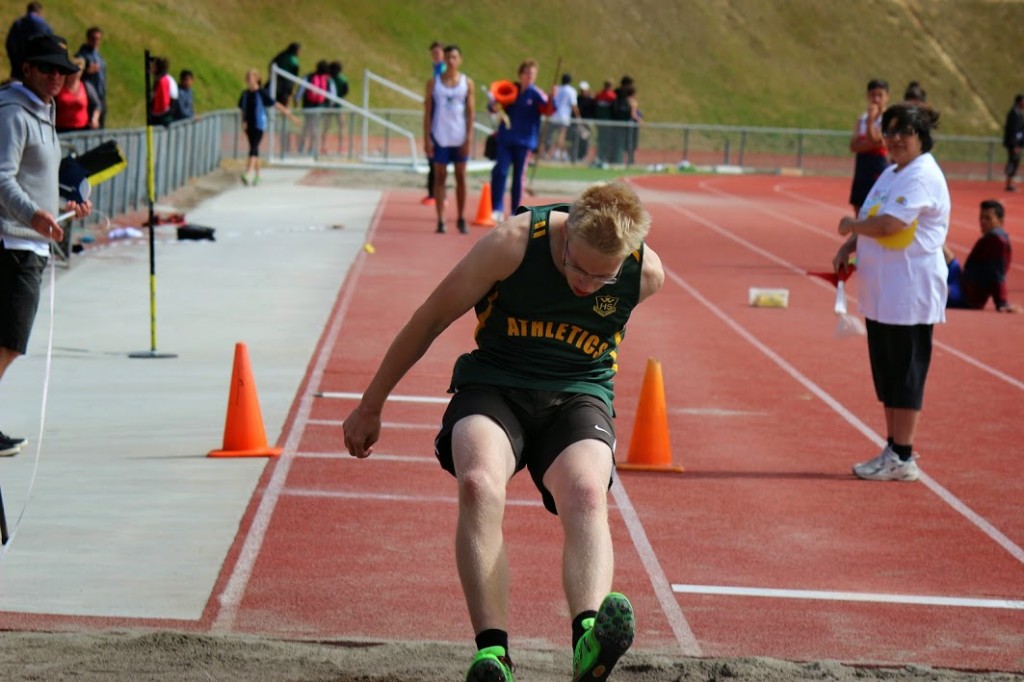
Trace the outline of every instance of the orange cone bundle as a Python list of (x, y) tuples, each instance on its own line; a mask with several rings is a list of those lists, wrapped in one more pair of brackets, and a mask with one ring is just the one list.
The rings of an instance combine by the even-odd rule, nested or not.
[(491, 83), (489, 90), (495, 101), (504, 107), (506, 107), (514, 103), (518, 95), (518, 89), (516, 84), (508, 80), (499, 80)]
[(673, 465), (671, 451), (663, 379), (660, 362), (650, 357), (647, 363), (626, 463), (616, 465), (618, 470), (682, 472), (684, 467)]

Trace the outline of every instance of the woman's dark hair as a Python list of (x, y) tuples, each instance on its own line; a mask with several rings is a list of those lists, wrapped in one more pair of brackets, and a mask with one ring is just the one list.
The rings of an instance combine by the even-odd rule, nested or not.
[(903, 99), (907, 101), (922, 103), (926, 102), (927, 98), (927, 95), (925, 91), (918, 81), (911, 81), (906, 88)]
[(889, 90), (889, 85), (887, 81), (882, 79), (872, 79), (868, 82), (866, 90), (869, 92), (875, 89), (882, 89), (888, 92)]
[[(913, 129), (918, 135), (921, 141), (922, 152), (930, 152), (934, 145), (931, 133), (937, 128), (940, 115), (938, 111), (922, 105), (904, 103), (900, 103), (891, 106), (885, 111), (882, 117), (882, 131), (887, 131), (894, 127), (898, 130), (909, 128)], [(890, 125), (895, 121), (895, 126)]]

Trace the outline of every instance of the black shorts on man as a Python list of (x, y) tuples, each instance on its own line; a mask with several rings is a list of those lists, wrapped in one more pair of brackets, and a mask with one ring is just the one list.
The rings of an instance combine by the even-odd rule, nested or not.
[(444, 469), (455, 475), (452, 448), (452, 432), (456, 423), (463, 418), (473, 415), (485, 415), (501, 426), (508, 437), (516, 462), (515, 472), (528, 469), (548, 511), (557, 515), (554, 499), (542, 483), (545, 473), (561, 452), (574, 443), (588, 439), (596, 439), (608, 445), (614, 461), (615, 432), (612, 418), (604, 402), (591, 395), (484, 385), (471, 385), (459, 389), (452, 398), (444, 415), (441, 428), (435, 440), (435, 454)]

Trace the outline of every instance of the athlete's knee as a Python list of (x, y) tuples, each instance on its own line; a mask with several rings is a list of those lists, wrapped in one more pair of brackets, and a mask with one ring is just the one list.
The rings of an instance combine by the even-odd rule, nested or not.
[(457, 475), (460, 506), (464, 508), (481, 509), (503, 507), (506, 499), (506, 489), (505, 482), (488, 469), (481, 467), (467, 469), (468, 470)]
[(559, 511), (559, 515), (567, 518), (576, 517), (587, 517), (607, 513), (607, 483), (599, 483), (593, 476), (585, 476), (572, 478), (559, 484), (551, 491)]

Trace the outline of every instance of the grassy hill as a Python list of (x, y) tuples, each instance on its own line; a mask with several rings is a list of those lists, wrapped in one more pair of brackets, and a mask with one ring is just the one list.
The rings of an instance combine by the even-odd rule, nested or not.
[[(44, 0), (46, 20), (77, 49), (88, 26), (99, 25), (106, 33), (103, 48), (110, 70), (108, 126), (135, 126), (143, 123), (143, 50), (170, 57), (173, 74), (186, 67), (197, 73), (196, 100), (198, 111), (235, 107), (245, 71), (250, 65), (264, 71), (270, 58), (292, 40), (302, 43), (302, 71), (311, 70), (317, 59), (342, 60), (352, 88), (349, 99), (360, 101), (365, 68), (419, 92), (429, 74), (428, 44), (436, 39), (461, 45), (465, 70), (481, 85), (499, 78), (513, 78), (517, 63), (530, 56), (541, 61), (540, 84), (550, 86), (558, 59), (565, 71), (596, 86), (629, 73), (636, 81), (642, 110), (648, 120), (837, 129), (849, 129), (862, 107), (864, 85), (872, 77), (888, 78), (896, 98), (910, 79), (922, 81), (932, 103), (943, 112), (943, 133), (997, 135), (1015, 93), (1024, 91), (1024, 45), (1017, 28), (1024, 25), (1024, 0), (520, 0), (514, 3), (495, 0), (293, 0), (285, 4), (268, 0), (89, 0)], [(4, 30), (25, 9), (22, 0), (4, 0)], [(408, 100), (388, 99), (376, 88), (372, 104), (409, 107)], [(3, 54), (0, 71), (9, 69)]]

